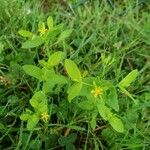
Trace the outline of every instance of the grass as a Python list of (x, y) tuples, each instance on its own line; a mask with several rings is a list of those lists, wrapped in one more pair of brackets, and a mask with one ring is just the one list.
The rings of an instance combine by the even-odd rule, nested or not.
[[(58, 1), (59, 2), (34, 0), (30, 1), (21, 1), (15, 0), (11, 2), (7, 0), (3, 2), (0, 1), (1, 12), (0, 13), (0, 66), (0, 75), (1, 79), (0, 86), (0, 141), (0, 149), (62, 149), (68, 148), (63, 141), (73, 141), (68, 144), (70, 150), (75, 146), (75, 149), (104, 149), (118, 150), (122, 149), (141, 150), (148, 150), (150, 146), (150, 117), (149, 119), (150, 95), (149, 89), (150, 81), (149, 73), (150, 69), (150, 53), (149, 49), (150, 39), (150, 15), (150, 5), (148, 0), (138, 1), (129, 0), (120, 2), (104, 1), (90, 1), (90, 0), (70, 2)], [(53, 96), (49, 96), (49, 102), (53, 102), (54, 106), (55, 114), (51, 116), (51, 122), (44, 126), (40, 121), (40, 126), (34, 129), (34, 131), (28, 131), (25, 126), (25, 122), (22, 122), (19, 117), (29, 104), (29, 100), (32, 96), (35, 90), (39, 89), (36, 80), (26, 75), (21, 66), (27, 64), (37, 64), (38, 60), (47, 58), (46, 53), (43, 54), (41, 48), (29, 49), (22, 49), (21, 46), (25, 40), (17, 33), (21, 29), (25, 29), (38, 33), (38, 21), (46, 21), (47, 16), (52, 16), (55, 24), (63, 23), (65, 29), (74, 29), (68, 40), (57, 45), (49, 45), (49, 52), (52, 53), (57, 50), (61, 50), (65, 52), (68, 58), (72, 59), (77, 64), (81, 71), (86, 76), (98, 76), (102, 79), (111, 80), (115, 84), (122, 80), (128, 73), (134, 69), (138, 69), (139, 73), (138, 77), (128, 89), (130, 93), (138, 103), (137, 105), (127, 96), (118, 90), (119, 103), (120, 109), (118, 113), (123, 121), (125, 128), (125, 132), (121, 134), (116, 132), (110, 127), (109, 123), (104, 121), (101, 117), (97, 118), (97, 125), (94, 131), (90, 128), (89, 119), (91, 115), (77, 108), (77, 102), (68, 103), (65, 99), (65, 95), (62, 90), (61, 93), (54, 92)], [(59, 73), (63, 72), (62, 68), (57, 68)]]

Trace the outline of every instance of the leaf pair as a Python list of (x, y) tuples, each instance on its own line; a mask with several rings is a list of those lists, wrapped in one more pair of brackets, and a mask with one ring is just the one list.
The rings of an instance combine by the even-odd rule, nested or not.
[[(44, 22), (40, 22), (39, 24), (39, 28), (40, 36), (36, 35), (29, 31), (25, 30), (19, 30), (19, 32), (18, 32), (21, 36), (29, 38), (31, 39), (29, 39), (22, 44), (22, 48), (27, 49), (34, 48), (40, 46), (46, 42), (50, 40), (55, 39), (58, 31), (58, 30), (61, 26), (56, 27), (56, 29), (54, 26), (53, 19), (50, 15), (47, 20), (48, 32), (47, 31), (46, 27), (45, 29), (45, 24)], [(59, 42), (63, 41), (67, 38), (69, 37), (72, 32), (72, 29), (67, 29), (69, 30), (66, 30), (62, 32), (61, 33), (58, 37), (57, 42)], [(42, 35), (46, 35), (47, 36), (42, 36)], [(61, 29), (59, 32), (60, 33)], [(53, 38), (54, 36), (55, 38)]]
[[(29, 49), (29, 48), (33, 48), (37, 47), (41, 45), (45, 42), (45, 39), (41, 36), (37, 36), (32, 33), (32, 32), (25, 30), (19, 30), (19, 32), (18, 32), (21, 36), (29, 38), (31, 38), (22, 44), (22, 48)], [(53, 19), (50, 15), (47, 20), (47, 23), (49, 30), (53, 28)], [(44, 27), (45, 30), (45, 26), (44, 22), (40, 22), (42, 23), (39, 23), (39, 27), (40, 26)]]
[(135, 80), (138, 75), (138, 70), (136, 69), (132, 71), (126, 76), (126, 77), (119, 82), (119, 86), (118, 86), (124, 94), (125, 94), (129, 97), (135, 102), (133, 103), (137, 103), (130, 93), (124, 88), (128, 88), (126, 87), (130, 86), (131, 83)]
[(121, 120), (117, 117), (116, 116), (116, 115), (111, 112), (110, 109), (101, 103), (97, 103), (97, 108), (100, 115), (101, 115), (104, 120), (108, 121), (111, 125), (116, 131), (121, 133), (124, 132), (124, 126)]
[(73, 133), (71, 134), (66, 137), (61, 136), (58, 140), (58, 141), (61, 146), (65, 146), (66, 148), (66, 150), (75, 150), (75, 147), (73, 143), (76, 141), (77, 137), (77, 135)]
[(55, 54), (50, 55), (47, 62), (43, 61), (45, 60), (40, 60), (39, 62), (42, 66), (47, 68), (50, 69), (55, 66), (59, 64), (64, 57), (64, 53), (62, 51), (58, 51), (58, 52), (53, 53)]
[(23, 113), (20, 117), (21, 120), (26, 121), (27, 121), (27, 129), (29, 130), (33, 130), (34, 128), (38, 123), (40, 119), (40, 115), (43, 113), (47, 112), (48, 111), (47, 108), (47, 99), (45, 94), (41, 91), (37, 92), (36, 92), (30, 100), (30, 103), (33, 108), (34, 108), (35, 112), (33, 112), (27, 109), (25, 113)]
[(38, 91), (40, 92), (36, 92), (30, 100), (31, 107), (32, 106), (35, 110), (36, 112), (43, 113), (47, 112), (47, 99), (45, 93), (42, 91)]
[(68, 59), (66, 59), (65, 62), (65, 67), (69, 76), (70, 77), (73, 82), (74, 80), (73, 86), (72, 84), (70, 88), (69, 86), (68, 93), (68, 101), (71, 102), (71, 100), (77, 96), (78, 96), (79, 93), (82, 87), (82, 79), (81, 74), (77, 66), (72, 60)]
[(31, 112), (28, 111), (30, 110), (26, 110), (26, 112), (21, 115), (20, 118), (22, 121), (27, 121), (27, 129), (29, 130), (33, 130), (36, 126), (40, 119), (39, 115), (35, 113)]
[(136, 78), (138, 74), (138, 70), (136, 69), (132, 71), (131, 71), (128, 75), (119, 82), (119, 86), (126, 88), (126, 87), (130, 86), (130, 85)]
[[(40, 80), (43, 81), (44, 79), (45, 70), (40, 69), (40, 68), (33, 65), (25, 65), (24, 64), (23, 69), (27, 74)], [(48, 62), (43, 61), (45, 60), (41, 61), (40, 60), (40, 64), (44, 66), (44, 67), (51, 68), (59, 64), (62, 59), (64, 55), (64, 53), (60, 51), (56, 52), (52, 55), (49, 57)]]

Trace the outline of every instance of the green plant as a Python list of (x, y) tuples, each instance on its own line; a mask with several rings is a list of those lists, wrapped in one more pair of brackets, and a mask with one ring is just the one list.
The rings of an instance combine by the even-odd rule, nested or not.
[[(92, 1), (83, 0), (67, 1), (60, 0), (56, 2), (50, 1), (33, 0), (31, 1), (15, 0), (11, 2), (6, 0), (0, 3), (1, 10), (0, 21), (1, 32), (0, 43), (0, 116), (0, 149), (64, 149), (108, 149), (112, 150), (117, 149), (131, 149), (135, 150), (142, 149), (149, 149), (150, 145), (150, 140), (149, 119), (150, 113), (149, 109), (150, 103), (149, 89), (150, 81), (149, 71), (150, 65), (149, 61), (150, 51), (148, 51), (149, 45), (149, 25), (150, 19), (149, 10), (150, 6), (147, 0), (140, 0), (136, 1), (132, 0), (109, 2), (96, 0)], [(124, 128), (124, 134), (117, 133), (111, 126), (111, 120), (101, 118), (96, 102), (102, 102), (102, 99), (106, 103), (103, 108), (111, 116), (110, 112), (122, 121)], [(79, 67), (82, 81), (70, 77), (71, 73), (68, 71), (68, 78), (66, 66), (70, 59)], [(45, 80), (41, 76), (46, 69), (58, 75), (62, 75), (66, 82), (61, 84), (53, 84), (52, 79), (53, 75)], [(47, 65), (48, 59), (57, 51), (62, 58), (59, 64), (53, 67)], [(107, 91), (101, 87), (100, 81), (109, 83)], [(48, 19), (51, 24), (51, 29), (49, 29), (46, 18), (49, 16), (54, 16)], [(91, 97), (88, 101), (87, 94), (83, 94), (84, 88)], [(25, 121), (21, 121), (18, 117), (23, 113)], [(140, 74), (134, 83), (129, 85), (139, 73)], [(73, 33), (72, 30), (65, 31), (65, 27), (73, 28)], [(72, 32), (71, 37), (60, 40), (67, 36)], [(30, 48), (23, 48), (23, 44)], [(63, 32), (68, 34), (60, 36)], [(19, 29), (24, 29), (19, 31), (20, 35), (17, 34)], [(24, 74), (26, 69), (29, 74)], [(30, 131), (25, 127), (26, 123)], [(42, 100), (38, 99), (41, 94)], [(39, 20), (45, 20), (43, 23)], [(71, 90), (76, 88), (77, 91)], [(37, 74), (32, 72), (40, 72)], [(138, 71), (133, 69), (138, 68)], [(33, 120), (33, 123), (28, 120)]]
[[(20, 116), (21, 120), (27, 121), (27, 127), (29, 130), (33, 130), (37, 124), (39, 122), (40, 118), (46, 122), (48, 122), (50, 116), (48, 115), (50, 110), (50, 104), (47, 100), (49, 94), (53, 95), (53, 90), (56, 85), (61, 87), (60, 89), (61, 91), (62, 85), (66, 85), (68, 87), (67, 94), (68, 94), (67, 98), (70, 104), (77, 96), (81, 99), (78, 105), (81, 109), (87, 110), (87, 113), (91, 115), (91, 119), (90, 124), (93, 131), (96, 127), (96, 121), (98, 114), (106, 121), (108, 121), (113, 128), (118, 132), (124, 132), (124, 128), (123, 124), (121, 120), (114, 111), (117, 112), (119, 111), (119, 107), (116, 89), (118, 87), (127, 95), (134, 100), (130, 94), (130, 93), (125, 90), (125, 87), (128, 87), (132, 81), (136, 78), (138, 72), (135, 70), (130, 73), (118, 84), (114, 85), (112, 81), (103, 80), (99, 77), (85, 77), (83, 78), (79, 69), (75, 63), (70, 59), (65, 59), (64, 66), (67, 72), (68, 77), (59, 74), (55, 69), (59, 64), (63, 65), (63, 60), (65, 57), (64, 52), (59, 51), (48, 56), (48, 61), (43, 60), (43, 59), (38, 62), (42, 67), (38, 67), (33, 65), (24, 65), (23, 70), (29, 75), (38, 79), (39, 83), (42, 87), (37, 91), (35, 91), (33, 96), (30, 100), (30, 105), (34, 108), (34, 112), (28, 109)], [(51, 38), (50, 33), (55, 33), (57, 31), (53, 29), (53, 22), (51, 16), (47, 20), (49, 31), (45, 28), (45, 26), (43, 22), (39, 28), (40, 36), (36, 36), (28, 31), (21, 30), (19, 32), (22, 36), (32, 38), (24, 43), (22, 47), (25, 48), (31, 48), (39, 46), (43, 44), (47, 45)], [(70, 35), (70, 30), (62, 32), (58, 38), (58, 40), (54, 40), (56, 43), (64, 39)]]

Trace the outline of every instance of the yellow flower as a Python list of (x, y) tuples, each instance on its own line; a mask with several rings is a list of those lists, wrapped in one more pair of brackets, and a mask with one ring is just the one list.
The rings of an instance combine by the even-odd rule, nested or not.
[(38, 31), (40, 32), (40, 36), (44, 35), (47, 30), (45, 27), (45, 24), (43, 22), (40, 26)]
[(47, 122), (49, 117), (48, 113), (46, 112), (41, 114), (41, 119), (45, 122)]
[(95, 98), (96, 98), (103, 93), (103, 89), (99, 87), (94, 87), (96, 88), (92, 90), (91, 93)]

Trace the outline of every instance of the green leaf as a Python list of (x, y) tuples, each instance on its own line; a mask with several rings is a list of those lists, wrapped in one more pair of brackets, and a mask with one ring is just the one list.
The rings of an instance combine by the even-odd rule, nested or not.
[(31, 48), (37, 47), (43, 44), (44, 43), (44, 39), (41, 37), (37, 36), (37, 37), (32, 38), (34, 39), (28, 40), (22, 44), (22, 48), (28, 49)]
[(70, 88), (69, 86), (68, 93), (68, 101), (71, 102), (71, 100), (77, 96), (78, 96), (79, 93), (82, 87), (82, 83), (74, 83)]
[(68, 29), (68, 30), (63, 31), (58, 38), (58, 42), (63, 41), (70, 36), (73, 30), (72, 29)]
[(119, 111), (119, 107), (117, 94), (116, 89), (117, 88), (113, 87), (109, 89), (109, 93), (108, 94), (106, 103), (113, 109), (116, 111)]
[(27, 74), (40, 80), (44, 79), (43, 78), (43, 73), (41, 69), (33, 65), (25, 65), (24, 64), (23, 69), (26, 73)]
[(75, 150), (75, 148), (74, 144), (70, 143), (69, 142), (66, 146), (66, 150)]
[(30, 114), (34, 113), (29, 109), (27, 108), (25, 109), (26, 113)]
[(39, 106), (38, 112), (42, 113), (40, 114), (47, 112), (48, 110), (47, 103), (40, 103)]
[(111, 119), (111, 117), (113, 114), (108, 107), (105, 106), (105, 105), (101, 103), (97, 103), (97, 105), (98, 111), (102, 118), (107, 121), (110, 117)]
[(128, 87), (131, 83), (132, 82), (134, 81), (138, 74), (138, 70), (136, 69), (132, 71), (124, 78), (124, 79), (120, 81), (119, 86), (124, 87)]
[(47, 99), (45, 93), (42, 91), (38, 91), (40, 92), (36, 92), (30, 100), (30, 103), (32, 107), (34, 107), (35, 110), (41, 112), (40, 110), (42, 109), (42, 113), (44, 108), (45, 111), (48, 111), (46, 110), (47, 108)]
[(27, 145), (31, 148), (29, 149), (38, 150), (42, 147), (41, 146), (42, 142), (38, 139), (36, 137), (35, 139), (30, 141), (30, 145)]
[(85, 100), (83, 101), (78, 104), (81, 109), (86, 110), (92, 110), (94, 107), (93, 103), (89, 100)]
[(32, 37), (33, 35), (33, 33), (26, 30), (19, 30), (18, 32), (21, 36), (26, 37)]
[(29, 113), (25, 113), (21, 115), (20, 118), (22, 121), (27, 121), (30, 117), (31, 115)]
[(68, 59), (66, 59), (65, 62), (65, 67), (69, 76), (72, 80), (77, 82), (81, 82), (82, 80), (81, 74), (77, 66), (72, 60)]
[(27, 129), (29, 130), (33, 130), (35, 128), (38, 123), (40, 118), (39, 117), (37, 114), (33, 114), (28, 120), (27, 125)]
[(58, 65), (62, 59), (64, 54), (64, 53), (60, 51), (56, 52), (52, 55), (49, 57), (48, 62), (48, 67), (52, 67)]
[(66, 77), (62, 75), (57, 75), (57, 73), (54, 77), (53, 75), (53, 82), (59, 85), (63, 84), (67, 84), (68, 82), (67, 78)]
[(62, 136), (58, 139), (59, 144), (62, 146), (66, 146), (67, 145), (75, 142), (77, 138), (77, 135), (73, 133), (67, 136), (68, 137)]
[(68, 82), (67, 77), (60, 75), (54, 74), (56, 73), (52, 70), (42, 69), (44, 74), (43, 79), (44, 77), (45, 81), (43, 84), (43, 89), (45, 93), (46, 93), (52, 92), (52, 90), (56, 84), (60, 85), (63, 84), (67, 84)]
[(97, 103), (97, 106), (99, 114), (101, 115), (104, 120), (109, 121), (109, 122), (114, 129), (118, 132), (123, 132), (124, 131), (124, 127), (122, 121), (113, 114), (108, 107), (107, 107), (101, 103)]
[(33, 95), (31, 100), (34, 99), (39, 103), (47, 103), (47, 99), (45, 93), (43, 91), (39, 91), (37, 92)]
[(72, 133), (66, 138), (68, 139), (68, 143), (74, 143), (76, 141), (77, 137), (78, 136), (74, 133)]
[(113, 118), (112, 116), (110, 120), (108, 120), (111, 125), (116, 131), (121, 133), (124, 132), (124, 126), (121, 120), (114, 115)]
[(97, 124), (96, 120), (97, 116), (97, 112), (92, 112), (92, 118), (90, 122), (90, 125), (93, 130), (95, 130)]
[(39, 60), (39, 64), (43, 67), (49, 68), (48, 67), (48, 65), (46, 61), (44, 60)]
[(115, 134), (113, 130), (110, 128), (106, 128), (102, 130), (102, 133), (101, 131), (102, 137), (103, 137), (107, 140), (112, 140), (113, 139)]
[(38, 99), (33, 98), (29, 100), (31, 101), (30, 102), (31, 106), (35, 108), (36, 109), (38, 109), (40, 101), (39, 103)]
[(55, 43), (58, 38), (57, 38), (61, 31), (63, 27), (63, 24), (60, 24), (56, 26), (49, 30), (48, 30), (46, 38), (46, 41), (51, 41), (49, 42)]
[(46, 103), (47, 102), (47, 98), (44, 92), (43, 91), (39, 91), (35, 93), (32, 97), (32, 99), (34, 99), (38, 100), (39, 103), (43, 102)]
[(121, 86), (119, 86), (119, 87), (124, 94), (128, 96), (131, 100), (133, 100), (136, 105), (137, 103), (137, 102), (127, 90)]
[(43, 80), (51, 80), (53, 77), (54, 76), (56, 75), (54, 69), (52, 69), (42, 68), (43, 76)]
[(90, 125), (93, 131), (94, 130), (95, 130), (97, 124), (96, 121), (96, 116), (95, 118), (93, 117), (90, 121)]
[(49, 29), (52, 29), (53, 27), (53, 19), (50, 15), (47, 19), (47, 24)]
[(43, 78), (44, 80), (49, 81), (52, 83), (57, 84), (67, 84), (68, 82), (68, 78), (65, 76), (56, 74), (53, 69), (49, 70), (50, 69), (43, 68), (42, 70), (44, 75)]
[(52, 92), (55, 85), (50, 79), (48, 80), (43, 83), (43, 85), (42, 90), (46, 93)]

